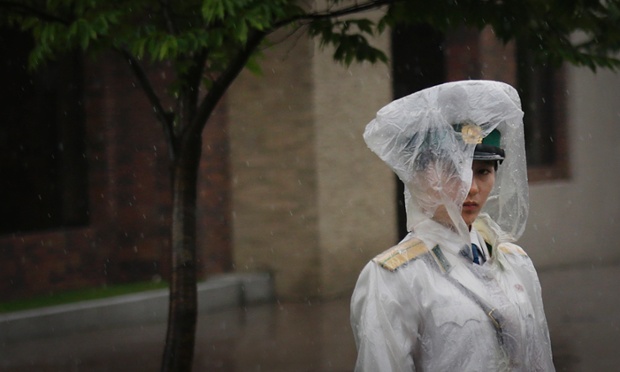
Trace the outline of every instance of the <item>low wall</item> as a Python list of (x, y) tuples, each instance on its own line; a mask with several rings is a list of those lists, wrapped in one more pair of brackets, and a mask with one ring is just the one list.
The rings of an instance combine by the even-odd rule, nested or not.
[[(168, 304), (169, 294), (167, 288), (108, 298), (4, 314), (0, 314), (0, 343), (12, 341), (53, 336), (128, 325), (166, 321), (168, 314)], [(227, 274), (214, 277), (198, 285), (198, 313), (217, 311), (232, 307), (271, 301), (274, 297), (272, 280), (269, 274), (257, 273), (247, 273), (245, 274)]]

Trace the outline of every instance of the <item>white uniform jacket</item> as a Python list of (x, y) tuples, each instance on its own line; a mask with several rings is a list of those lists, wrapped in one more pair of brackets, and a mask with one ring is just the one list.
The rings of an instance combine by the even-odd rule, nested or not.
[(554, 371), (548, 330), (542, 302), (540, 284), (531, 260), (521, 248), (511, 243), (503, 243), (489, 231), (483, 221), (477, 221), (475, 226), (492, 250), (492, 257), (483, 265), (472, 264), (469, 249), (455, 243), (458, 239), (445, 234), (434, 241), (432, 236), (421, 239), (411, 234), (398, 245), (378, 256), (366, 265), (359, 278), (351, 301), (351, 322), (358, 350), (357, 371)]

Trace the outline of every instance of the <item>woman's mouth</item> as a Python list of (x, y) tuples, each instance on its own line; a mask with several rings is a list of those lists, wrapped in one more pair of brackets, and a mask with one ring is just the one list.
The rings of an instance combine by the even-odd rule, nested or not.
[(463, 203), (463, 210), (468, 211), (474, 210), (478, 209), (478, 203), (472, 201), (468, 201)]

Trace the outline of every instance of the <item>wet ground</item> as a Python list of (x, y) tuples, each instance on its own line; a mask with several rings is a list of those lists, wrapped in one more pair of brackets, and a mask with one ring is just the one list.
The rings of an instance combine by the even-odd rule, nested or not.
[[(321, 303), (269, 304), (229, 310), (200, 316), (198, 324), (194, 371), (352, 371), (356, 353), (349, 324), (348, 297)], [(620, 362), (620, 351), (617, 346), (620, 335), (620, 295), (618, 289), (620, 281), (620, 266), (551, 270), (540, 273), (547, 315), (552, 338), (557, 371), (616, 371)], [(16, 342), (0, 346), (0, 371), (14, 372), (35, 371), (158, 371), (165, 332), (165, 324), (147, 324), (145, 325)]]

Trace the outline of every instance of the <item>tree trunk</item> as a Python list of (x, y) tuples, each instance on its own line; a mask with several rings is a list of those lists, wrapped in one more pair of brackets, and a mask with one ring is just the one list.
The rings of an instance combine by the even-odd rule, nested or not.
[(179, 156), (173, 161), (172, 178), (173, 206), (172, 219), (172, 237), (170, 294), (167, 335), (161, 369), (162, 372), (186, 372), (191, 371), (193, 358), (197, 310), (196, 261), (196, 209), (198, 168), (201, 151), (201, 137), (195, 134), (194, 138), (186, 138), (179, 147)]

